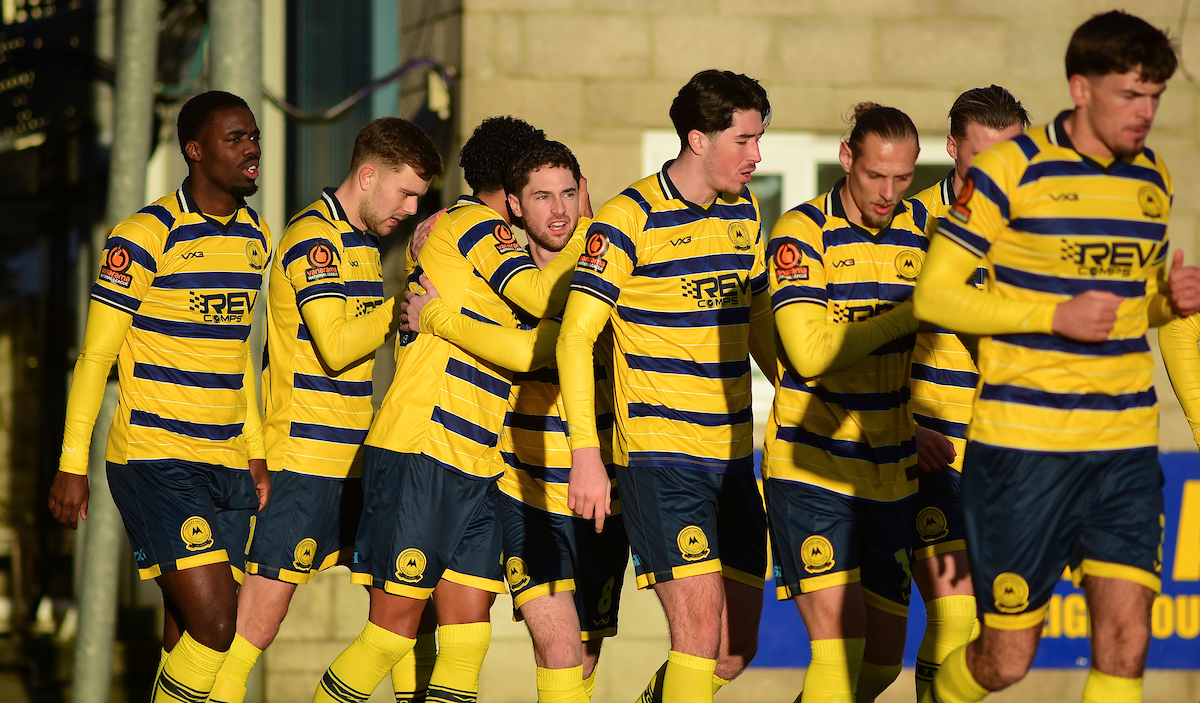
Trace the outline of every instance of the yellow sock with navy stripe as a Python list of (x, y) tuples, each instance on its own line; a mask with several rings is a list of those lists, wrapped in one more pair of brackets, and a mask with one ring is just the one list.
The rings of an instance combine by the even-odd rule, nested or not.
[(662, 692), (665, 672), (668, 664), (665, 661), (652, 676), (648, 684), (635, 703), (662, 703)]
[(958, 595), (934, 599), (926, 603), (927, 619), (925, 632), (917, 653), (915, 674), (917, 699), (929, 688), (941, 663), (950, 652), (969, 643), (977, 627), (976, 602), (974, 596)]
[(1098, 671), (1094, 668), (1089, 671), (1083, 694), (1083, 703), (1141, 703), (1143, 699), (1143, 678), (1125, 678), (1108, 675)]
[(436, 658), (436, 634), (431, 633), (418, 633), (415, 645), (410, 655), (400, 660), (391, 670), (391, 679), (396, 703), (423, 703)]
[(663, 676), (662, 699), (663, 703), (704, 703), (712, 701), (713, 689), (713, 677), (716, 665), (716, 660), (691, 655), (671, 650), (668, 655), (666, 666)]
[(325, 672), (314, 694), (313, 703), (364, 703), (395, 664), (407, 655), (415, 645), (415, 640), (407, 638), (378, 626), (368, 620), (361, 634), (334, 661)]
[(803, 703), (855, 703), (855, 693), (865, 645), (865, 638), (811, 640), (812, 658), (804, 679), (804, 688), (799, 700)]
[(966, 661), (966, 645), (948, 654), (934, 679), (932, 689), (919, 700), (925, 703), (932, 701), (939, 703), (980, 703), (990, 692), (974, 679), (968, 668)]
[(218, 672), (227, 656), (227, 652), (218, 652), (197, 642), (185, 631), (176, 645), (167, 657), (154, 689), (152, 703), (170, 703), (174, 702), (191, 703), (205, 700), (210, 692)]
[(209, 703), (243, 703), (246, 693), (246, 685), (251, 672), (262, 651), (240, 635), (236, 635), (226, 658), (218, 674), (209, 697)]
[(897, 678), (902, 668), (902, 664), (890, 665), (878, 665), (863, 660), (860, 669), (856, 689), (856, 703), (873, 703), (879, 695), (891, 685)]
[(589, 701), (593, 696), (598, 668), (598, 660), (590, 675), (583, 681), (584, 689)]
[(583, 667), (581, 666), (562, 669), (548, 669), (537, 666), (536, 673), (537, 688), (538, 694), (537, 699), (538, 703), (589, 703), (589, 697), (584, 688), (584, 680), (582, 675)]
[(479, 673), (490, 643), (492, 625), (488, 622), (452, 625), (440, 625), (438, 629), (438, 656), (429, 682), (426, 703), (475, 703), (478, 697)]

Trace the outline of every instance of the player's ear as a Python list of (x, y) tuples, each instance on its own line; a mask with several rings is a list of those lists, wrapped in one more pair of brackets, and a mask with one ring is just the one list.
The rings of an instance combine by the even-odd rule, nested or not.
[(692, 153), (697, 156), (702, 156), (707, 148), (708, 142), (708, 136), (697, 130), (691, 130), (688, 134), (688, 146)]
[(520, 202), (516, 195), (510, 193), (506, 196), (509, 207), (513, 215), (519, 218), (523, 216), (520, 205)]
[(844, 171), (848, 174), (850, 171), (853, 159), (853, 155), (848, 142), (844, 141), (840, 143), (839, 152), (839, 161)]
[(199, 142), (195, 140), (189, 140), (185, 145), (184, 149), (187, 157), (190, 161), (200, 162), (202, 158), (202, 151)]
[(952, 160), (957, 161), (958, 155), (958, 146), (956, 140), (952, 135), (947, 135), (946, 149), (947, 153)]
[(357, 175), (358, 184), (361, 190), (366, 191), (370, 190), (372, 184), (378, 176), (378, 171), (371, 163), (365, 163), (359, 169)]
[(1071, 97), (1073, 102), (1077, 108), (1089, 105), (1090, 104), (1093, 85), (1090, 78), (1082, 74), (1075, 74), (1069, 77), (1069, 88)]

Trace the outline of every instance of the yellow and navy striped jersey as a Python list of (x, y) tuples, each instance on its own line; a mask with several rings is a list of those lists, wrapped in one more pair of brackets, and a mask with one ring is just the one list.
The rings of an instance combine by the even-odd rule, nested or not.
[[(900, 500), (916, 491), (916, 451), (911, 413), (909, 378), (915, 335), (910, 334), (876, 348), (862, 359), (814, 378), (802, 378), (784, 354), (780, 354), (775, 399), (767, 430), (764, 477), (805, 482), (847, 495), (882, 501)], [(929, 243), (924, 231), (928, 212), (919, 201), (907, 200), (897, 205), (890, 225), (874, 233), (848, 220), (841, 200), (842, 179), (832, 190), (784, 214), (774, 227), (768, 248), (772, 271), (769, 282), (774, 310), (795, 303), (823, 306), (829, 323), (844, 324), (866, 321), (910, 299)]]
[(268, 226), (243, 202), (227, 223), (204, 215), (190, 196), (187, 179), (180, 188), (120, 223), (108, 238), (98, 279), (92, 287), (91, 298), (132, 315), (132, 324), (118, 355), (120, 402), (108, 439), (106, 461), (123, 464), (174, 459), (235, 468), (248, 468), (248, 459), (243, 427), (247, 412), (244, 384), (249, 359), (247, 342), (254, 308), (268, 263), (272, 240)]
[(940, 233), (983, 260), (990, 271), (989, 292), (1002, 300), (1056, 304), (1089, 290), (1104, 290), (1123, 297), (1115, 326), (1104, 343), (1080, 343), (1050, 333), (1006, 334), (982, 339), (979, 350), (980, 386), (968, 438), (990, 445), (1032, 451), (1113, 450), (1157, 446), (1158, 422), (1157, 401), (1152, 382), (1154, 364), (1146, 337), (1152, 300), (1164, 289), (1168, 220), (1174, 189), (1163, 161), (1147, 148), (1129, 160), (1100, 161), (1076, 150), (1065, 131), (1066, 111), (1048, 125), (1033, 128), (1013, 140), (998, 144), (976, 156), (961, 194), (940, 227)]
[[(530, 506), (561, 515), (575, 515), (567, 506), (567, 494), (571, 462), (571, 451), (568, 426), (559, 384), (558, 369), (552, 365), (527, 372), (515, 373), (499, 447), (505, 467), (498, 485), (502, 492)], [(612, 470), (612, 378), (605, 365), (612, 352), (611, 331), (607, 329), (596, 342), (595, 391), (596, 419), (602, 460), (610, 472), (612, 514), (619, 514), (620, 506)]]
[[(484, 361), (432, 334), (403, 335), (397, 342), (395, 376), (365, 443), (401, 453), (420, 453), (445, 468), (479, 479), (495, 479), (504, 469), (496, 447), (508, 405), (512, 372)], [(537, 268), (499, 214), (474, 197), (464, 196), (438, 221), (421, 251), (409, 284), (422, 274), (427, 275), (447, 307), (482, 322), (516, 328), (519, 320), (506, 302), (514, 273)], [(558, 256), (575, 257), (582, 242), (573, 241)], [(566, 259), (558, 268), (571, 264)]]
[(757, 201), (748, 188), (736, 196), (722, 194), (708, 209), (685, 201), (667, 175), (670, 162), (658, 173), (642, 179), (604, 205), (592, 225), (572, 282), (572, 292), (589, 294), (613, 307), (610, 318), (614, 339), (613, 361), (615, 425), (613, 443), (614, 462), (628, 467), (678, 467), (718, 473), (753, 468), (753, 432), (749, 351), (752, 297), (760, 314), (769, 315), (764, 248)]
[[(957, 334), (938, 326), (931, 332), (918, 333), (913, 354), (910, 407), (916, 424), (940, 433), (953, 444), (956, 455), (950, 466), (961, 473), (966, 444), (966, 433), (970, 421), (979, 374), (972, 356)], [(953, 184), (955, 172), (953, 167), (944, 179), (912, 197), (925, 206), (929, 214), (925, 230), (929, 237), (936, 233), (939, 218), (944, 218), (955, 198)], [(972, 283), (981, 287), (986, 279), (986, 268), (979, 267)]]
[(378, 237), (352, 227), (332, 188), (326, 188), (319, 199), (293, 218), (281, 239), (269, 282), (267, 319), (268, 331), (263, 375), (264, 433), (269, 468), (340, 479), (358, 473), (357, 462), (373, 416), (371, 375), (374, 364), (374, 352), (339, 372), (332, 372), (320, 357), (300, 311), (307, 302), (331, 297), (345, 302), (347, 314), (361, 316), (383, 303), (383, 286)]

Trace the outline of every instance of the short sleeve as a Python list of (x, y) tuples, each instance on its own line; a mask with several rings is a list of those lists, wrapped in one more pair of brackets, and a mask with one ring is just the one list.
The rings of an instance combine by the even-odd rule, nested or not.
[(152, 205), (119, 224), (109, 236), (102, 254), (100, 270), (91, 292), (92, 299), (131, 314), (137, 312), (156, 276), (163, 253), (163, 243), (174, 221), (166, 209), (160, 206)]
[(806, 203), (782, 216), (775, 226), (765, 252), (767, 261), (767, 275), (773, 310), (777, 310), (789, 304), (803, 302), (826, 306), (828, 301), (824, 269), (822, 231), (825, 216), (812, 204)]

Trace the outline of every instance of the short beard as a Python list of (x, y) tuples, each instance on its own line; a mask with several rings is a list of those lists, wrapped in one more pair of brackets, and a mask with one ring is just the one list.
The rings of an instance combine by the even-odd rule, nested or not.
[(363, 222), (365, 231), (369, 232), (378, 236), (382, 236), (386, 233), (380, 231), (380, 228), (386, 220), (391, 218), (380, 218), (378, 214), (369, 204), (365, 198), (360, 204), (358, 210), (359, 219)]
[(889, 225), (893, 218), (895, 210), (893, 205), (893, 210), (883, 217), (878, 217), (872, 212), (865, 211), (860, 209), (860, 213), (864, 226), (871, 229), (881, 229)]
[(255, 183), (247, 186), (233, 186), (230, 190), (230, 194), (237, 199), (244, 200), (258, 192), (258, 185)]
[(543, 233), (536, 232), (531, 229), (526, 229), (526, 235), (530, 240), (538, 245), (542, 249), (556, 253), (560, 252), (570, 240), (570, 235), (573, 231), (568, 233), (561, 241), (557, 241), (550, 235)]

